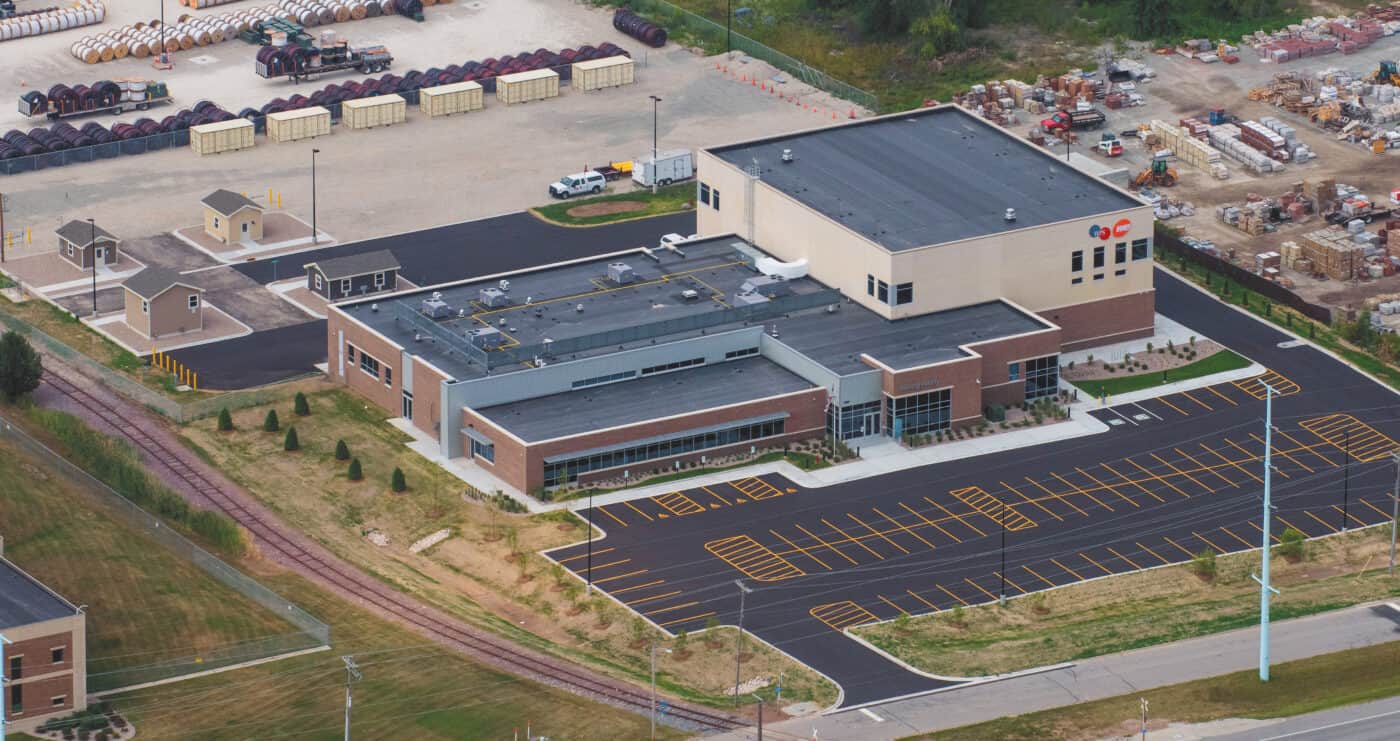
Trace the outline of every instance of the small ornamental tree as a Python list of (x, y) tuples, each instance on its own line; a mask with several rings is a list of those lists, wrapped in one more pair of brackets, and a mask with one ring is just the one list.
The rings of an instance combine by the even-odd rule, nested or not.
[(400, 468), (396, 467), (393, 471), (391, 477), (391, 488), (395, 493), (404, 492), (407, 488), (406, 482), (404, 474)]
[(1304, 554), (1304, 545), (1305, 535), (1295, 528), (1289, 527), (1280, 535), (1280, 544), (1274, 547), (1275, 551), (1285, 558), (1291, 561), (1300, 560)]
[(337, 441), (335, 452), (335, 459), (337, 460), (344, 461), (350, 459), (350, 453), (347, 445), (343, 439)]
[(10, 403), (37, 388), (42, 374), (42, 360), (24, 336), (10, 330), (0, 336), (0, 391)]
[(294, 402), (294, 413), (298, 416), (309, 416), (311, 412), (308, 401), (304, 393), (299, 392), (295, 395)]
[(359, 481), (363, 479), (362, 467), (358, 458), (353, 458), (350, 463), (347, 470), (347, 476), (350, 481)]
[(224, 406), (219, 413), (217, 423), (217, 429), (221, 432), (228, 432), (234, 430), (234, 426), (229, 409)]
[(299, 449), (299, 443), (297, 434), (294, 426), (289, 426), (284, 439), (284, 451), (295, 451)]
[(263, 430), (267, 432), (275, 432), (279, 430), (280, 426), (279, 420), (277, 415), (275, 409), (269, 409), (265, 418), (263, 425)]

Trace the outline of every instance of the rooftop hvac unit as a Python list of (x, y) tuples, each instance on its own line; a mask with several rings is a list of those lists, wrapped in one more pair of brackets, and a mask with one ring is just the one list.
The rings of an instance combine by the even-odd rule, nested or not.
[(780, 160), (784, 163), (790, 163), (794, 161), (794, 155), (791, 149), (786, 148), (782, 151)]
[(509, 280), (501, 279), (498, 284), (500, 291), (504, 293), (510, 291), (510, 284)]
[(756, 293), (748, 292), (750, 293), (738, 293), (733, 296), (731, 303), (736, 306), (741, 306), (756, 305), (769, 302), (770, 299), (766, 296)]
[(483, 349), (490, 350), (498, 348), (503, 342), (502, 335), (497, 329), (490, 327), (484, 327), (470, 330), (466, 334), (467, 338), (472, 346)]
[(623, 262), (614, 262), (609, 264), (607, 270), (609, 280), (618, 285), (625, 285), (633, 283), (636, 279), (636, 275), (631, 266)]
[(478, 301), (484, 306), (488, 308), (498, 308), (510, 305), (510, 298), (503, 290), (495, 288), (484, 288), (479, 291)]
[(695, 290), (691, 289), (687, 289), (682, 291), (681, 295), (684, 300), (689, 301), (695, 301), (699, 299), (699, 293)]
[(757, 293), (770, 297), (784, 296), (790, 294), (791, 290), (790, 286), (785, 279), (780, 276), (759, 275), (745, 280), (740, 289), (740, 293)]
[(422, 300), (420, 309), (421, 313), (430, 318), (435, 319), (442, 319), (451, 316), (453, 310), (441, 297), (441, 292), (434, 292), (429, 298)]

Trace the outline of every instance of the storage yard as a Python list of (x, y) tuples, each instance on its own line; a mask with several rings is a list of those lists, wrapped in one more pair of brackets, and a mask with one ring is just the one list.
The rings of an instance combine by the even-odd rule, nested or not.
[[(674, 44), (658, 49), (613, 27), (611, 13), (562, 0), (520, 0), (513, 2), (456, 2), (425, 7), (422, 24), (397, 14), (308, 29), (313, 36), (332, 29), (344, 38), (374, 40), (394, 51), (394, 75), (541, 49), (565, 50), (610, 42), (632, 54), (634, 84), (605, 82), (601, 72), (589, 77), (589, 92), (570, 80), (560, 87), (558, 98), (517, 105), (503, 105), (491, 84), (480, 103), (461, 102), (473, 114), (432, 121), (417, 97), (407, 101), (406, 123), (357, 132), (342, 124), (313, 140), (318, 150), (318, 222), (344, 242), (516, 210), (539, 203), (543, 185), (583, 166), (634, 157), (649, 149), (652, 130), (650, 94), (661, 98), (657, 128), (662, 148), (696, 147), (785, 131), (849, 116), (852, 107), (797, 82), (784, 81), (767, 90), (772, 68), (736, 57), (727, 76), (710, 61)], [(295, 145), (271, 141), (259, 128), (252, 149), (200, 158), (189, 143), (168, 143), (165, 150), (2, 176), (9, 209), (7, 231), (45, 233), (71, 217), (80, 203), (116, 232), (132, 235), (155, 234), (187, 225), (182, 196), (230, 186), (249, 193), (281, 192), (285, 208), (310, 214), (310, 141)], [(207, 100), (200, 112), (214, 120), (297, 94), (309, 97), (329, 84), (345, 85), (363, 79), (358, 74), (306, 83), (262, 79), (253, 72), (255, 47), (236, 39), (173, 54), (174, 70), (153, 70), (151, 56), (88, 65), (72, 56), (71, 47), (87, 33), (80, 29), (4, 43), (15, 59), (13, 95), (97, 79), (150, 78), (165, 81), (175, 99), (161, 111), (97, 114), (71, 124), (79, 131), (89, 123), (109, 135), (113, 123), (131, 125), (141, 118), (159, 119)], [(111, 7), (102, 29), (149, 21), (153, 9), (123, 5)], [(42, 123), (9, 107), (0, 113), (0, 129), (27, 132)], [(172, 24), (180, 15), (231, 12), (241, 4), (194, 11), (167, 0), (166, 17)], [(528, 143), (530, 157), (500, 143)], [(440, 167), (445, 154), (461, 163), (460, 167)], [(48, 247), (20, 245), (12, 255)], [(428, 194), (455, 193), (453, 198), (424, 198)], [(756, 71), (764, 89), (750, 82)]]

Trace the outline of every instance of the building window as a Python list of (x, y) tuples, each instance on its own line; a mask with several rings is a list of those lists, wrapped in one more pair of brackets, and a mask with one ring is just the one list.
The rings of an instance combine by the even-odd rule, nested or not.
[(868, 274), (866, 286), (867, 286), (867, 293), (870, 297), (875, 295), (875, 290), (876, 280), (873, 275)]
[(895, 290), (895, 305), (902, 305), (912, 303), (913, 299), (913, 283), (904, 283), (896, 285)]
[(881, 430), (882, 401), (876, 401), (849, 405), (837, 408), (834, 404), (827, 407), (827, 433), (836, 435), (840, 440), (847, 440), (880, 434)]
[(950, 428), (950, 389), (935, 391), (897, 398), (886, 396), (885, 411), (885, 433), (893, 436), (904, 436), (921, 434)]
[(1083, 277), (1074, 277), (1072, 280), (1072, 284), (1075, 285), (1082, 284), (1083, 280)]
[(65, 647), (59, 647), (51, 649), (51, 659), (53, 664), (62, 664), (65, 659)]
[(149, 302), (143, 299), (141, 302), (141, 313), (145, 314), (149, 314)]
[(386, 284), (386, 274), (382, 272), (375, 274), (374, 283), (376, 289), (382, 289)]
[(1104, 279), (1104, 274), (1100, 273), (1094, 275), (1093, 278), (1095, 281), (1099, 281)]
[(1072, 253), (1071, 262), (1071, 268), (1072, 272), (1078, 272), (1083, 270), (1083, 250), (1077, 250)]
[(1013, 381), (1020, 379), (1021, 370), (1021, 366), (1020, 362), (1012, 362), (1008, 364), (1008, 379)]
[(1058, 355), (1051, 355), (1025, 361), (1025, 398), (1028, 400), (1051, 396), (1058, 392)]
[(785, 420), (778, 420), (741, 425), (720, 430), (681, 436), (544, 464), (544, 485), (550, 487), (576, 482), (579, 474), (685, 454), (708, 449), (779, 436), (785, 433)]
[(387, 387), (392, 385), (392, 367), (386, 365), (384, 368), (384, 383)]
[(712, 206), (716, 211), (720, 210), (720, 191), (715, 187), (712, 191)]
[(485, 459), (489, 462), (494, 463), (494, 444), (490, 443), (484, 443), (474, 438), (471, 438), (471, 451), (472, 457)]
[(22, 656), (12, 656), (9, 660), (9, 674), (8, 679), (12, 681), (23, 678), (23, 663)]
[(609, 383), (630, 379), (636, 376), (636, 371), (629, 370), (622, 372), (577, 380), (571, 383), (571, 388), (576, 389)]
[(314, 274), (314, 281), (315, 289), (319, 291), (323, 290), (323, 280), (321, 274)]
[(72, 243), (67, 243), (67, 254), (69, 258), (73, 257), (75, 253), (74, 251), (74, 247)]
[(362, 351), (360, 359), (360, 367), (366, 373), (376, 378), (379, 377), (380, 362)]
[(1115, 271), (1114, 276), (1121, 277), (1126, 275), (1126, 269), (1119, 269)]
[(705, 359), (701, 357), (659, 365), (647, 367), (641, 369), (642, 376), (673, 371), (689, 367), (701, 365), (705, 364)]
[(1115, 253), (1114, 258), (1115, 264), (1124, 264), (1127, 260), (1127, 242), (1119, 242), (1115, 244)]
[(709, 185), (703, 182), (699, 183), (699, 202), (706, 205), (709, 205), (711, 201), (711, 190)]
[(1132, 242), (1132, 257), (1133, 261), (1147, 259), (1150, 255), (1150, 243), (1148, 239), (1137, 239)]
[(1103, 246), (1098, 246), (1094, 248), (1093, 257), (1093, 268), (1102, 268), (1105, 264), (1105, 252), (1106, 248)]
[(189, 310), (193, 311), (199, 309), (200, 298), (198, 294), (192, 294), (188, 296), (187, 302)]
[[(10, 713), (13, 715), (19, 715), (23, 713), (24, 702), (23, 699), (23, 692), (25, 685), (21, 684), (10, 684)], [(10, 678), (13, 679), (14, 675)]]
[(340, 279), (340, 291), (342, 295), (346, 295), (350, 294), (352, 286), (350, 279)]
[(355, 363), (356, 351), (353, 345), (347, 344), (347, 356), (348, 360), (352, 365)]
[(51, 703), (53, 707), (63, 707), (66, 703), (66, 695), (61, 695), (51, 698)]
[(738, 350), (730, 351), (725, 354), (725, 360), (731, 360), (756, 355), (760, 352), (757, 347), (751, 347)]
[(883, 304), (889, 304), (889, 286), (884, 280), (878, 280), (876, 295), (878, 301)]

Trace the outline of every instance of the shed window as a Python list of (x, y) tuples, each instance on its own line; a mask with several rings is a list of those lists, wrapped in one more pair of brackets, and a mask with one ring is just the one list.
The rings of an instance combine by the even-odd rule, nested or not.
[(351, 291), (351, 279), (342, 279), (340, 282), (340, 292), (343, 294), (349, 294)]
[(484, 443), (474, 438), (471, 438), (471, 452), (473, 457), (481, 458), (494, 463), (494, 444), (490, 443)]
[(315, 289), (319, 291), (323, 290), (323, 281), (322, 277), (319, 273), (314, 275), (314, 281)]
[(73, 244), (70, 241), (67, 245), (67, 253), (68, 257), (73, 257), (75, 253)]
[(869, 274), (868, 273), (866, 285), (867, 289), (867, 294), (871, 296), (875, 296), (875, 288), (876, 280), (873, 275)]
[(143, 299), (141, 302), (141, 311), (144, 315), (149, 313), (149, 302)]
[(1020, 379), (1021, 369), (1021, 365), (1019, 361), (1015, 362), (1008, 363), (1008, 379), (1013, 381)]
[(199, 294), (191, 294), (188, 298), (188, 309), (192, 311), (199, 309), (200, 299)]
[(66, 704), (66, 695), (59, 695), (51, 698), (51, 702), (52, 706), (56, 707), (60, 707)]
[(347, 358), (352, 365), (355, 361), (356, 354), (356, 350), (354, 346), (347, 343)]
[(386, 276), (384, 272), (375, 273), (374, 284), (376, 288), (383, 288), (386, 283)]
[(218, 216), (213, 217), (213, 227), (216, 229), (220, 227), (220, 220)]
[(1081, 276), (1079, 277), (1075, 277), (1071, 280), (1073, 285), (1083, 284), (1083, 277)]
[(699, 200), (701, 204), (709, 205), (711, 201), (711, 190), (708, 184), (701, 182), (699, 185)]

